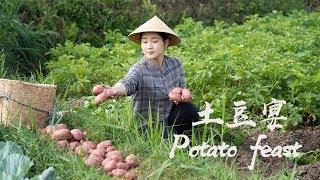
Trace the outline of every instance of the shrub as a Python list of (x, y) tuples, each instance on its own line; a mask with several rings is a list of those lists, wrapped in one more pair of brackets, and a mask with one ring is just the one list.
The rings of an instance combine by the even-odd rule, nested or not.
[(133, 47), (137, 45), (128, 42), (126, 39), (126, 43), (116, 43), (112, 47), (105, 46), (101, 48), (97, 48), (93, 47), (88, 44), (80, 44), (78, 45), (68, 41), (63, 45), (59, 45), (51, 50), (53, 61), (49, 62), (47, 67), (50, 71), (46, 79), (46, 82), (53, 82), (58, 84), (58, 93), (64, 94), (66, 96), (74, 96), (91, 95), (91, 89), (94, 84), (107, 84), (112, 85), (118, 81), (126, 72), (130, 65), (134, 63), (139, 55), (139, 52)]

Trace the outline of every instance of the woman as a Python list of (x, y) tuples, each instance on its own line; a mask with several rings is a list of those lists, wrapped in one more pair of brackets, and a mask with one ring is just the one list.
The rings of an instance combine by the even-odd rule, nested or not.
[(105, 90), (100, 94), (98, 104), (110, 98), (117, 96), (133, 96), (133, 107), (136, 114), (140, 122), (140, 127), (145, 127), (145, 126), (150, 114), (155, 122), (157, 119), (161, 122), (168, 126), (172, 126), (175, 133), (181, 134), (192, 129), (192, 122), (199, 120), (198, 109), (190, 102), (191, 98), (173, 102), (168, 95), (175, 87), (185, 88), (184, 72), (181, 62), (177, 58), (166, 56), (165, 51), (168, 46), (176, 45), (180, 43), (180, 38), (162, 21), (156, 16), (155, 16), (139, 27), (128, 36), (131, 41), (138, 43), (140, 43), (142, 51), (144, 55), (140, 60), (129, 69), (129, 71), (125, 77), (119, 81), (112, 87), (105, 86)]

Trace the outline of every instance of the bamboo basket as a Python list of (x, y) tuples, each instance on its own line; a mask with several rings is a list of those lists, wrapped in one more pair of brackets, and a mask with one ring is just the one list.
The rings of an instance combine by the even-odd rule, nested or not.
[(31, 83), (15, 80), (4, 79), (0, 79), (0, 119), (3, 124), (7, 126), (9, 123), (20, 122), (24, 125), (29, 127), (32, 125), (33, 121), (38, 128), (42, 128), (46, 126), (47, 122), (46, 120), (54, 107), (56, 95), (56, 85), (41, 84), (37, 84)]

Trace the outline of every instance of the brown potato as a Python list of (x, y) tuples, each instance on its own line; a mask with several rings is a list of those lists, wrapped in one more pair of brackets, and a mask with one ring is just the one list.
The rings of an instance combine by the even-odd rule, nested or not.
[(95, 154), (93, 155), (99, 156), (104, 158), (105, 156), (105, 151), (107, 150), (103, 149), (99, 148), (100, 149), (95, 149), (90, 151), (89, 150), (90, 154)]
[(136, 180), (137, 179), (137, 175), (135, 173), (131, 172), (126, 172), (128, 173), (125, 173), (124, 177), (126, 178), (124, 179), (131, 180)]
[(102, 161), (101, 166), (104, 166), (106, 163), (110, 161), (110, 159), (106, 158)]
[(66, 124), (63, 124), (62, 123), (54, 125), (54, 130), (67, 129), (68, 129)]
[(112, 175), (119, 177), (123, 177), (127, 172), (126, 170), (120, 169), (116, 169), (112, 170)]
[(97, 148), (102, 148), (106, 149), (110, 146), (112, 146), (112, 142), (110, 140), (106, 140), (101, 142), (97, 145)]
[(109, 156), (116, 155), (121, 156), (121, 152), (117, 150), (109, 152), (105, 155), (108, 157)]
[(69, 143), (69, 146), (71, 150), (75, 150), (80, 144), (81, 143), (77, 141), (73, 141)]
[(182, 101), (187, 102), (191, 101), (192, 97), (192, 93), (187, 89), (183, 89), (182, 92)]
[(123, 157), (120, 155), (110, 155), (112, 156), (108, 156), (107, 159), (113, 160), (117, 162), (119, 162), (123, 160)]
[(178, 94), (182, 95), (180, 94), (182, 94), (182, 90), (184, 90), (180, 87), (176, 87), (170, 91), (173, 93)]
[(132, 167), (136, 167), (140, 164), (139, 160), (140, 161), (138, 157), (136, 155), (132, 154), (129, 155), (125, 158), (125, 162), (131, 166)]
[(84, 139), (84, 135), (82, 131), (78, 129), (72, 129), (70, 132), (72, 136), (72, 139), (76, 141), (80, 141)]
[(96, 96), (95, 101), (96, 105), (100, 105), (102, 103), (106, 100), (110, 98), (113, 98), (115, 96), (116, 92), (113, 92), (115, 91), (111, 88), (107, 88), (109, 89), (104, 89), (103, 92)]
[(117, 169), (117, 162), (113, 160), (108, 160), (108, 162), (107, 160), (103, 166), (103, 169), (107, 172), (111, 172), (112, 170)]
[(49, 135), (51, 135), (52, 132), (53, 134), (53, 126), (52, 125), (48, 125), (45, 129), (46, 129), (46, 133)]
[(128, 170), (130, 168), (129, 164), (128, 164), (124, 162), (117, 162), (117, 168), (119, 169)]
[(170, 92), (169, 95), (170, 100), (178, 102), (181, 102), (182, 98), (182, 96), (181, 95), (176, 93)]
[(99, 105), (109, 98), (109, 92), (108, 91), (104, 91), (95, 97), (95, 101), (96, 105)]
[(95, 95), (97, 95), (103, 92), (104, 88), (104, 86), (100, 85), (95, 85), (92, 89), (92, 93)]
[(70, 140), (72, 137), (70, 131), (67, 129), (58, 129), (60, 130), (55, 130), (53, 134), (52, 133), (52, 138), (54, 138), (56, 140)]
[(83, 140), (82, 145), (89, 153), (89, 149), (90, 150), (96, 149), (97, 144), (95, 142), (91, 141), (84, 141)]
[(78, 145), (80, 146), (76, 147), (75, 151), (77, 155), (82, 156), (88, 156), (89, 154), (89, 153), (82, 145)]
[(92, 155), (89, 155), (88, 159), (87, 157), (85, 163), (88, 165), (95, 165), (99, 166), (104, 159), (102, 157), (91, 154)]
[(106, 150), (107, 154), (108, 153), (112, 151), (116, 151), (117, 149), (113, 146), (109, 146)]
[(57, 143), (58, 147), (64, 149), (68, 147), (69, 147), (69, 142), (66, 140), (61, 140), (57, 141)]

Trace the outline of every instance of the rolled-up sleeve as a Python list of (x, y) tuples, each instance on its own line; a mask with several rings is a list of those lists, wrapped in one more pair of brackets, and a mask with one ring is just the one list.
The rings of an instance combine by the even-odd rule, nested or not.
[(133, 65), (129, 70), (127, 74), (124, 76), (125, 77), (118, 82), (122, 83), (126, 88), (127, 94), (127, 96), (130, 96), (136, 92), (137, 88), (142, 76), (141, 73), (139, 66), (140, 65)]

